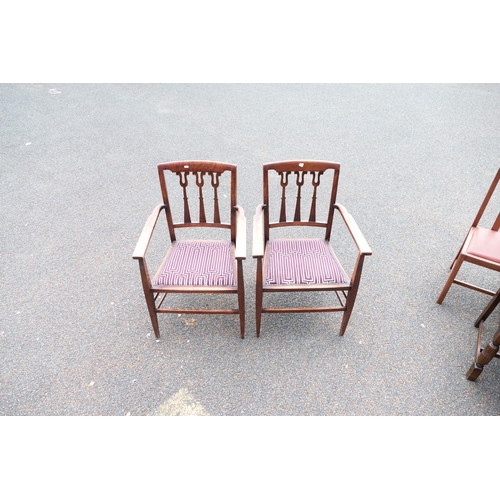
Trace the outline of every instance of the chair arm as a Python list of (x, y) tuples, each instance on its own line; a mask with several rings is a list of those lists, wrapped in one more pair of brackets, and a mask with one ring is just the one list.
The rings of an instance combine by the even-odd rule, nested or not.
[(262, 204), (256, 207), (256, 212), (253, 219), (253, 243), (252, 254), (254, 258), (263, 257), (264, 253), (264, 211), (266, 205)]
[(335, 204), (334, 208), (338, 210), (342, 217), (357, 247), (359, 252), (364, 255), (371, 255), (372, 251), (361, 232), (355, 221), (343, 205)]
[(239, 206), (235, 206), (234, 208), (236, 211), (236, 236), (235, 259), (246, 259), (246, 219), (243, 208)]
[(137, 244), (133, 253), (133, 259), (144, 259), (145, 255), (151, 239), (157, 220), (162, 209), (164, 209), (166, 205), (158, 205), (151, 214), (148, 218), (140, 236)]

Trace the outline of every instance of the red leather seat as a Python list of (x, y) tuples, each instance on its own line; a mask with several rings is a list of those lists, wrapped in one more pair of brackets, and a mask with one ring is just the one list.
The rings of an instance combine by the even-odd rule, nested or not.
[(466, 251), (469, 254), (488, 260), (500, 263), (500, 232), (478, 227), (472, 228), (473, 234), (471, 240)]

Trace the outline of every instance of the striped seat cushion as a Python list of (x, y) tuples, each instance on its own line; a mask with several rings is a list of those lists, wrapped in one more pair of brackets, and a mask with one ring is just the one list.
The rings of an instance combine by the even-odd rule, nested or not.
[(267, 259), (265, 281), (266, 286), (278, 285), (306, 285), (329, 284), (342, 284), (348, 282), (348, 278), (342, 270), (328, 241), (317, 239), (282, 239), (280, 240), (270, 240), (267, 245)]
[(154, 285), (181, 286), (236, 286), (231, 248), (231, 243), (227, 241), (174, 241), (164, 266)]

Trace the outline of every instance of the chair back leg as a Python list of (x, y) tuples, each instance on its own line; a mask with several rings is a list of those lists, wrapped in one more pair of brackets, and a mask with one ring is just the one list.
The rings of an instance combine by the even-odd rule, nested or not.
[(496, 308), (500, 302), (500, 290), (497, 291), (497, 292), (483, 310), (476, 320), (474, 324), (475, 327), (478, 328), (481, 322), (481, 321), (485, 321)]

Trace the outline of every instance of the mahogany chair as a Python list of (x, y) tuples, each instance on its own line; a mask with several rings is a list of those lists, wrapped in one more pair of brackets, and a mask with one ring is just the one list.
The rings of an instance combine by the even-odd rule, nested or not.
[(500, 168), (496, 174), (464, 241), (450, 268), (451, 272), (437, 300), (437, 304), (442, 304), (452, 284), (456, 284), (491, 296), (495, 296), (495, 292), (455, 279), (464, 261), (493, 270), (500, 271), (500, 214), (499, 212), (491, 229), (480, 227), (478, 225), (496, 188), (500, 179)]
[[(364, 258), (373, 253), (354, 220), (345, 208), (336, 202), (340, 165), (332, 162), (303, 160), (293, 160), (264, 164), (263, 171), (264, 203), (257, 207), (253, 223), (253, 257), (257, 259), (256, 288), (256, 335), (260, 337), (261, 317), (262, 313), (276, 313), (325, 312), (344, 311), (339, 335), (344, 335), (354, 304), (360, 281)], [(308, 291), (327, 291), (335, 293), (340, 305), (329, 307), (269, 308), (263, 307), (263, 293), (278, 292), (306, 292)], [(358, 256), (351, 276), (347, 275), (337, 258), (330, 244), (333, 219), (335, 209), (339, 212), (358, 250)], [(304, 239), (270, 239), (270, 229), (297, 226), (309, 226), (325, 229), (324, 238)], [(320, 185), (322, 175), (331, 170), (333, 175), (326, 222), (316, 220), (317, 192)], [(281, 192), (281, 205), (279, 221), (270, 223), (269, 200), (269, 171), (280, 178)], [(302, 188), (307, 180), (311, 183), (312, 197), (307, 220), (303, 220), (301, 214)], [(292, 180), (295, 180), (297, 194), (293, 219), (288, 219), (286, 211), (286, 187), (292, 187)]]
[[(241, 339), (244, 339), (245, 321), (244, 288), (242, 262), (246, 257), (246, 221), (243, 209), (236, 204), (236, 166), (225, 163), (206, 161), (186, 161), (182, 162), (171, 162), (158, 165), (158, 170), (164, 205), (158, 205), (147, 220), (132, 257), (138, 260), (143, 287), (147, 305), (156, 337), (160, 337), (157, 313), (222, 314), (239, 314)], [(176, 293), (238, 294), (238, 309), (193, 309), (161, 308), (167, 295)], [(154, 277), (151, 280), (146, 261), (146, 253), (161, 211), (165, 212), (171, 243), (167, 253)], [(221, 240), (178, 240), (176, 236), (176, 228), (218, 228), (229, 231), (228, 238)], [(183, 195), (183, 222), (174, 222), (173, 216), (181, 211), (181, 207), (169, 203), (165, 172), (171, 172), (170, 177), (177, 178)], [(229, 222), (221, 222), (218, 191), (221, 186), (221, 176), (229, 176), (230, 205)], [(190, 179), (199, 199), (199, 221), (193, 221), (190, 213), (188, 195), (188, 186)], [(213, 220), (209, 221), (205, 212), (204, 189), (210, 191), (213, 198)]]

